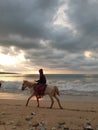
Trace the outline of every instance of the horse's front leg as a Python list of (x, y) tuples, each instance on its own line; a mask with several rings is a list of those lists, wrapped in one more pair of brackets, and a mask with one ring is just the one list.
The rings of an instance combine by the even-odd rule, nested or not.
[(33, 93), (28, 99), (26, 103), (26, 106), (28, 106), (29, 100), (33, 97)]

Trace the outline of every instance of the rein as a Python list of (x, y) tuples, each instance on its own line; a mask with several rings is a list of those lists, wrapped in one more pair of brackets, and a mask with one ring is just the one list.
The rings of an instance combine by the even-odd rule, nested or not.
[(36, 86), (37, 85), (30, 82), (27, 82), (26, 85), (29, 89), (35, 88)]

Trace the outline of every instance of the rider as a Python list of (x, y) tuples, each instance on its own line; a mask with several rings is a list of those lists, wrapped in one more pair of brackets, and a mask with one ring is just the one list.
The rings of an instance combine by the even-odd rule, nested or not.
[(44, 74), (43, 73), (43, 69), (40, 69), (39, 72), (39, 80), (35, 81), (39, 84), (46, 84), (46, 78)]
[[(36, 91), (36, 95), (40, 95), (40, 91), (39, 93), (40, 90), (40, 87), (44, 86), (45, 89), (46, 87), (46, 78), (43, 72), (43, 69), (40, 69), (39, 72), (39, 80), (36, 81), (37, 83), (35, 90)], [(44, 90), (43, 89), (43, 91), (44, 91)]]

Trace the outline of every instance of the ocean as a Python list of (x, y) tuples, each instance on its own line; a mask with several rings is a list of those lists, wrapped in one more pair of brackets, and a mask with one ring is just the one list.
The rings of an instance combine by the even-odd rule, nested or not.
[[(58, 86), (59, 89), (61, 94), (65, 95), (69, 94), (67, 95), (98, 95), (98, 75), (96, 74), (46, 74), (47, 82), (47, 83), (50, 87), (57, 86)], [(0, 80), (2, 83), (2, 87), (1, 85), (0, 91), (4, 93), (4, 92), (7, 93), (5, 92), (12, 93), (24, 93), (21, 90), (22, 85), (23, 81), (23, 80), (27, 80), (33, 82), (33, 81), (38, 79), (38, 75), (29, 74), (25, 75), (21, 74), (0, 74)], [(25, 90), (25, 93), (28, 93), (29, 90)]]

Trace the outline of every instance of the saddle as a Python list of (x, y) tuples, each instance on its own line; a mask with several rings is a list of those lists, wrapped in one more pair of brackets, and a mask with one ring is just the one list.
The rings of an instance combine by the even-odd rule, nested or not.
[(46, 88), (48, 86), (45, 84), (36, 84), (36, 86), (34, 88), (35, 93), (33, 93), (37, 96), (43, 96)]

